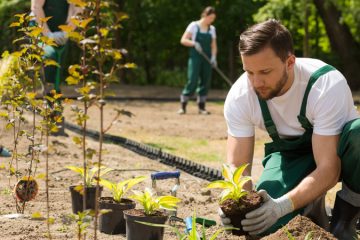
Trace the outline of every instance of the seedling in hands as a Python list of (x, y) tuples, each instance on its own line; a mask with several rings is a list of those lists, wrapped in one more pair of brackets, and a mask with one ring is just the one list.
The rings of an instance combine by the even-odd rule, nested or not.
[(224, 164), (223, 166), (222, 173), (224, 180), (218, 180), (211, 183), (206, 187), (209, 188), (217, 188), (224, 189), (221, 194), (220, 199), (220, 203), (221, 203), (228, 199), (231, 199), (237, 202), (239, 201), (239, 199), (243, 197), (249, 193), (248, 191), (243, 188), (244, 184), (251, 180), (251, 177), (247, 176), (242, 176), (244, 171), (248, 165), (248, 164), (241, 165), (241, 166), (234, 171), (232, 171), (228, 165)]

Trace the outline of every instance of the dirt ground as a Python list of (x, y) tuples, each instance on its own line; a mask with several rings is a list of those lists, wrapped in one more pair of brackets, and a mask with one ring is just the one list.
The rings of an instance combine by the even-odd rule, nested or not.
[[(213, 102), (208, 103), (208, 109), (212, 114), (208, 116), (198, 115), (195, 103), (190, 103), (187, 115), (181, 116), (177, 115), (178, 102), (169, 102), (123, 101), (119, 102), (109, 102), (106, 106), (106, 122), (110, 124), (113, 114), (112, 108), (124, 109), (132, 112), (135, 116), (130, 119), (122, 117), (120, 122), (115, 124), (109, 133), (123, 136), (138, 141), (160, 147), (165, 150), (215, 168), (220, 169), (226, 157), (226, 126), (223, 116), (223, 103)], [(75, 222), (68, 222), (71, 211), (71, 203), (69, 186), (79, 183), (81, 179), (77, 174), (65, 169), (66, 165), (74, 165), (81, 166), (82, 162), (80, 149), (70, 140), (77, 135), (67, 130), (69, 137), (51, 137), (50, 162), (50, 195), (51, 217), (55, 218), (55, 222), (51, 227), (53, 239), (77, 239)], [(0, 215), (0, 239), (46, 239), (46, 225), (44, 220), (35, 220), (27, 218), (32, 214), (38, 212), (44, 217), (46, 213), (45, 194), (45, 184), (43, 180), (39, 180), (40, 188), (38, 196), (32, 201), (27, 204), (24, 218), (12, 219), (7, 218), (6, 215), (16, 213), (12, 189), (15, 183), (15, 178), (8, 178), (6, 169), (1, 169), (2, 178), (0, 178)], [(116, 182), (135, 176), (150, 176), (151, 172), (175, 170), (157, 162), (138, 155), (119, 146), (109, 143), (105, 144), (106, 153), (104, 157), (104, 164), (115, 170), (104, 177)], [(218, 220), (216, 211), (218, 207), (217, 197), (220, 191), (204, 189), (208, 182), (181, 172), (181, 185), (178, 191), (178, 196), (182, 201), (179, 206), (178, 216), (184, 218), (191, 215), (195, 209), (197, 215), (208, 218)], [(261, 145), (268, 139), (267, 134), (257, 131), (256, 146), (253, 168), (254, 182), (258, 178), (262, 168), (261, 163), (263, 152)], [(97, 108), (93, 108), (90, 112), (91, 119), (89, 123), (90, 128), (97, 130), (99, 116)], [(2, 130), (0, 137), (0, 142), (10, 147), (12, 136), (10, 131)], [(164, 180), (157, 189), (160, 193), (167, 194), (173, 185), (173, 181)], [(69, 105), (64, 108), (66, 121), (75, 122)], [(120, 235), (112, 236), (99, 233), (99, 239), (127, 239)], [(42, 155), (37, 172), (44, 173), (45, 165), (45, 159)], [(152, 182), (148, 179), (134, 189), (140, 189), (145, 186), (150, 187)], [(164, 239), (169, 240), (176, 239), (172, 233), (167, 230)], [(89, 140), (87, 145), (96, 149), (98, 144), (95, 140)], [(328, 196), (328, 205), (332, 205), (335, 189)], [(225, 234), (218, 239), (243, 239), (238, 237), (230, 237)], [(26, 150), (26, 139), (19, 144), (22, 151)], [(88, 240), (93, 235), (92, 224), (88, 231)], [(23, 170), (27, 163), (22, 160), (19, 168)], [(104, 190), (102, 196), (110, 196), (109, 190)], [(2, 158), (0, 163), (7, 165), (8, 159)], [(171, 139), (182, 143), (175, 146)], [(0, 122), (0, 126), (4, 126), (4, 122)], [(71, 104), (79, 104), (75, 102)]]

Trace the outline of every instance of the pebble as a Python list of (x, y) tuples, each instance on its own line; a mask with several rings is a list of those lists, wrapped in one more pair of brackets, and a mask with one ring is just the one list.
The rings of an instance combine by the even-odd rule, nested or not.
[(210, 196), (211, 194), (211, 190), (209, 189), (201, 189), (201, 195), (204, 196)]

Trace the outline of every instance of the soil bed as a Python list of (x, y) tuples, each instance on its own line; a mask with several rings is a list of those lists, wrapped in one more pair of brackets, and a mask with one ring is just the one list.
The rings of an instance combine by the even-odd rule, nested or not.
[(331, 234), (315, 224), (309, 218), (302, 216), (298, 215), (293, 219), (285, 226), (274, 233), (262, 239), (267, 240), (289, 240), (288, 233), (289, 233), (297, 240), (304, 240), (309, 233), (312, 237), (310, 239), (333, 240), (337, 239)]
[[(160, 139), (164, 136), (170, 136), (164, 140), (166, 144), (173, 138), (198, 143), (194, 152), (202, 152), (215, 151), (220, 157), (216, 160), (202, 160), (204, 155), (197, 155), (197, 160), (209, 166), (219, 169), (225, 158), (226, 134), (226, 127), (223, 117), (223, 105), (215, 103), (209, 103), (208, 108), (213, 114), (209, 116), (201, 116), (196, 113), (196, 105), (190, 102), (188, 115), (182, 116), (175, 115), (179, 103), (120, 102), (122, 103), (108, 103), (107, 119), (112, 120), (111, 108), (118, 108), (132, 111), (135, 115), (133, 119), (122, 118), (120, 123), (112, 128), (110, 133), (123, 136), (146, 143), (160, 144), (154, 140)], [(50, 137), (50, 178), (49, 187), (51, 215), (56, 221), (51, 225), (52, 239), (77, 239), (77, 230), (76, 223), (68, 216), (72, 213), (69, 186), (81, 183), (79, 175), (64, 168), (69, 165), (82, 166), (81, 150), (71, 139), (78, 135), (66, 130), (70, 137)], [(27, 218), (8, 219), (2, 215), (16, 213), (13, 189), (17, 181), (14, 177), (8, 178), (8, 159), (2, 158), (0, 162), (0, 174), (3, 176), (0, 181), (0, 239), (13, 240), (33, 240), (46, 239), (46, 222), (42, 220), (34, 220)], [(103, 178), (113, 181), (120, 181), (137, 176), (148, 176), (147, 180), (135, 186), (134, 190), (141, 190), (145, 187), (151, 187), (150, 174), (156, 171), (172, 171), (176, 169), (138, 155), (119, 146), (106, 143), (104, 153), (104, 165), (115, 169)], [(177, 196), (182, 200), (179, 205), (177, 216), (183, 219), (192, 215), (195, 209), (197, 216), (212, 219), (218, 221), (217, 210), (219, 206), (218, 197), (221, 191), (204, 189), (209, 182), (181, 172), (180, 187), (177, 192)], [(25, 216), (31, 216), (34, 212), (46, 217), (46, 209), (45, 180), (37, 180), (39, 185), (39, 191), (35, 199), (26, 204)], [(162, 194), (169, 194), (171, 189), (175, 184), (175, 180), (164, 180), (158, 182), (156, 191)], [(257, 179), (261, 170), (260, 161), (263, 153), (261, 148), (260, 152), (256, 152), (252, 171)], [(0, 142), (7, 147), (11, 148), (12, 132), (1, 129)], [(108, 235), (98, 232), (98, 239), (126, 239), (125, 235)], [(96, 131), (98, 116), (97, 111), (92, 110), (90, 127)], [(45, 167), (45, 159), (43, 155), (37, 165), (37, 174), (43, 174)], [(19, 143), (18, 148), (20, 152), (27, 152), (28, 141), (25, 139)], [(164, 239), (169, 240), (177, 239), (174, 233), (166, 228)], [(247, 239), (243, 237), (232, 236), (224, 233), (217, 239)], [(66, 106), (66, 120), (74, 122), (73, 114), (69, 110), (70, 106)], [(97, 149), (99, 143), (89, 139), (87, 147)], [(262, 143), (268, 137), (263, 133), (257, 136), (257, 142)], [(93, 225), (91, 224), (88, 230), (87, 240), (93, 238)], [(19, 168), (23, 173), (28, 163), (21, 159)], [(112, 196), (108, 189), (104, 189), (102, 196)], [(209, 229), (209, 233), (216, 231), (220, 226), (216, 226)], [(0, 119), (0, 126), (6, 126), (5, 122)], [(191, 148), (191, 145), (184, 145), (180, 147)], [(205, 144), (202, 139), (208, 139)], [(171, 147), (172, 143), (165, 146)], [(178, 227), (184, 227), (180, 223)], [(93, 156), (95, 161), (97, 156)]]

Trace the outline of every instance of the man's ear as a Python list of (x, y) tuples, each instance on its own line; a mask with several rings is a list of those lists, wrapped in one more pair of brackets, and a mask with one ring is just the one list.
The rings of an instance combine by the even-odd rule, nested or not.
[(288, 71), (293, 69), (295, 64), (296, 59), (295, 55), (291, 54), (286, 61), (286, 63)]

